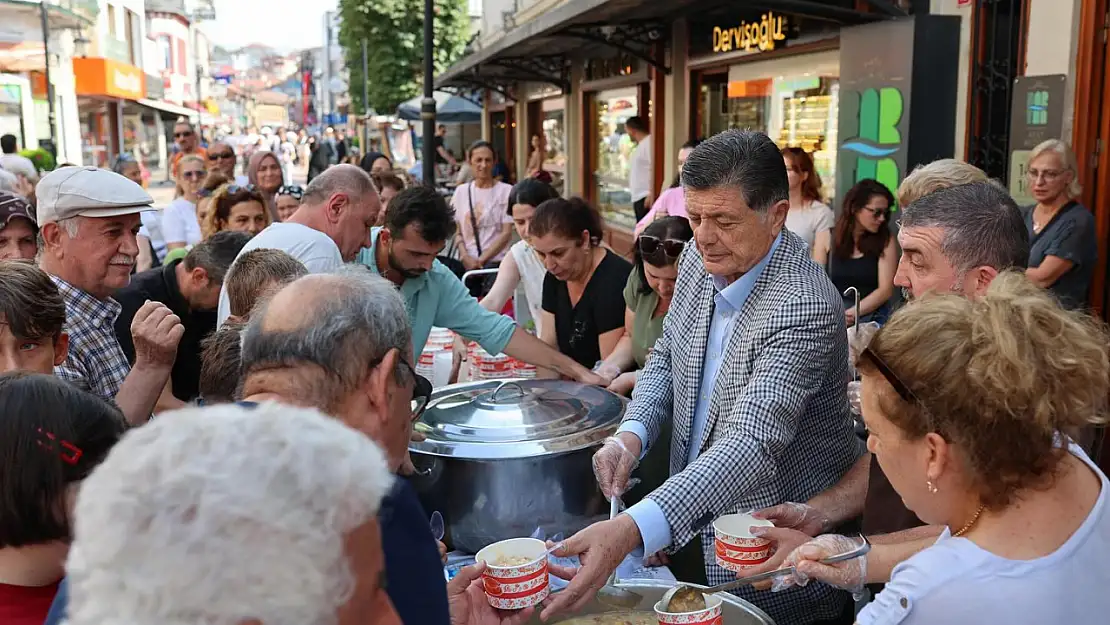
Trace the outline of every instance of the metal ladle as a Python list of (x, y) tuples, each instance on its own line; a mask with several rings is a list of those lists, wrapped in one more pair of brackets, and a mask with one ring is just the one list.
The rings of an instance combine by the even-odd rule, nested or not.
[[(670, 604), (675, 598), (686, 599), (694, 595), (700, 595), (703, 604), (707, 596), (721, 592), (730, 591), (744, 586), (762, 581), (795, 573), (796, 569), (792, 566), (782, 568), (741, 578), (709, 588), (700, 585), (680, 583), (666, 592), (661, 599), (660, 604), (664, 612), (669, 612)], [(859, 547), (848, 552), (821, 559), (819, 563), (828, 565), (851, 560), (865, 556), (871, 549), (871, 545), (867, 538), (861, 535), (861, 543)]]
[[(617, 573), (615, 569), (604, 587), (598, 590), (596, 597), (599, 602), (610, 607), (621, 609), (633, 609), (639, 606), (643, 600), (642, 596), (636, 593), (617, 586)], [(610, 520), (614, 519), (618, 514), (620, 503), (619, 498), (614, 494), (611, 499)]]

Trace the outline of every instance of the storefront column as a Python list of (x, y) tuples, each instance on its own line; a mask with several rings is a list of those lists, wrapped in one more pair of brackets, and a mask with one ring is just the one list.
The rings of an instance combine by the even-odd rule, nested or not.
[(516, 126), (514, 135), (515, 153), (515, 164), (514, 169), (516, 182), (522, 180), (528, 176), (527, 165), (532, 149), (531, 144), (531, 135), (538, 132), (542, 134), (542, 129), (537, 130), (529, 127), (528, 100), (526, 96), (530, 91), (532, 84), (521, 83), (515, 86), (518, 99), (514, 106), (514, 122)]
[(583, 143), (584, 131), (584, 99), (580, 86), (583, 80), (584, 68), (583, 62), (576, 60), (571, 66), (570, 79), (571, 89), (565, 96), (564, 108), (565, 112), (565, 140), (567, 159), (564, 176), (565, 180), (565, 192), (566, 196), (575, 195), (585, 195), (585, 183), (582, 177), (582, 159), (586, 158)]
[(689, 32), (687, 22), (684, 18), (674, 21), (672, 28), (670, 60), (671, 73), (665, 77), (665, 133), (662, 142), (664, 146), (661, 188), (665, 188), (678, 172), (677, 154), (682, 144), (689, 140), (689, 104), (690, 98), (687, 65)]

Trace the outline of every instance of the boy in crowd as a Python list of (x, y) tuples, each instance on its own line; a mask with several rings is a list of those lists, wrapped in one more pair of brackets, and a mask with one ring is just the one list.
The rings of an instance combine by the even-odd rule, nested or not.
[(65, 305), (57, 287), (47, 274), (32, 263), (15, 260), (0, 260), (0, 275), (5, 276), (0, 282), (0, 373), (12, 371), (25, 371), (53, 375), (54, 366), (61, 365), (67, 358), (69, 338), (63, 330), (66, 318)]
[(251, 311), (259, 301), (266, 299), (284, 286), (300, 277), (308, 275), (308, 271), (302, 263), (284, 251), (276, 249), (263, 248), (248, 251), (235, 261), (226, 282), (226, 287), (230, 304), (231, 317), (245, 322), (249, 319)]

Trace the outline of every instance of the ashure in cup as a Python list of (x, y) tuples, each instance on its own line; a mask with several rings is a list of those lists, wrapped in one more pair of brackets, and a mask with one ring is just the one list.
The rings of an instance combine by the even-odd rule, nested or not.
[(706, 608), (689, 612), (675, 613), (662, 611), (662, 601), (655, 604), (654, 609), (660, 625), (723, 625), (723, 618), (722, 599), (716, 595), (707, 595), (706, 600)]
[(492, 607), (505, 610), (515, 610), (537, 605), (549, 595), (548, 561), (545, 554), (547, 547), (543, 541), (531, 538), (516, 538), (495, 543), (484, 548), (476, 554), (476, 560), (485, 562), (488, 566), (482, 577), (487, 600)]
[(733, 572), (743, 572), (766, 562), (770, 556), (770, 540), (752, 535), (749, 528), (753, 526), (762, 526), (773, 527), (773, 523), (767, 520), (755, 518), (749, 514), (732, 514), (718, 518), (713, 524), (715, 536), (715, 558), (718, 565)]

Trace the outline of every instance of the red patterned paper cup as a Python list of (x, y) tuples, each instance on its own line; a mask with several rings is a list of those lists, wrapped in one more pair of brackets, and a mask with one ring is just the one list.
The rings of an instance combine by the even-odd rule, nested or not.
[(770, 540), (752, 535), (749, 529), (752, 526), (774, 526), (770, 521), (755, 518), (748, 514), (733, 514), (720, 517), (713, 524), (715, 536), (715, 558), (718, 565), (733, 572), (741, 572), (765, 562), (770, 556)]
[(476, 553), (476, 560), (487, 562), (487, 568), (482, 577), (487, 600), (491, 606), (498, 609), (515, 610), (537, 605), (549, 595), (548, 563), (544, 553), (547, 547), (543, 541), (530, 538), (516, 538), (495, 543)]
[(663, 612), (661, 602), (657, 603), (654, 608), (659, 625), (723, 625), (722, 599), (715, 595), (709, 595), (706, 599), (707, 609), (683, 613)]

